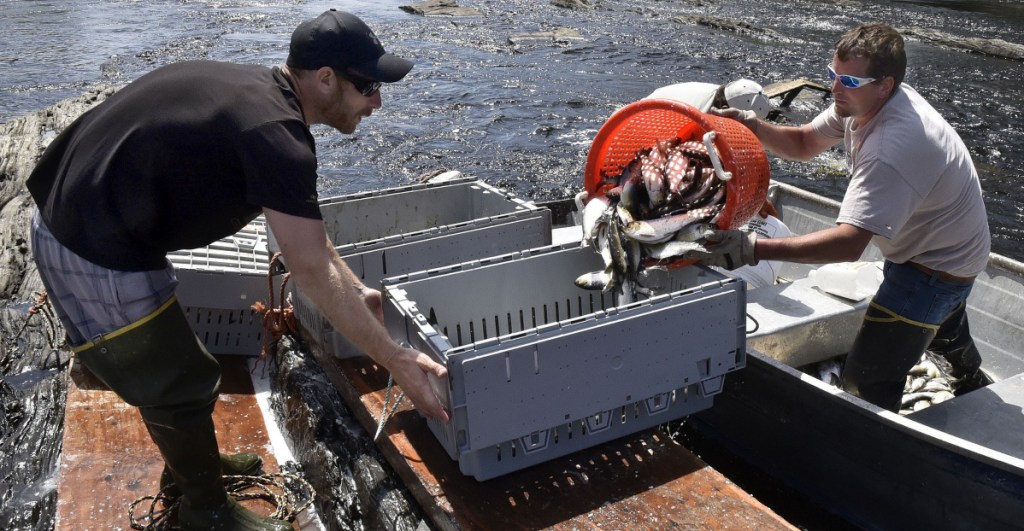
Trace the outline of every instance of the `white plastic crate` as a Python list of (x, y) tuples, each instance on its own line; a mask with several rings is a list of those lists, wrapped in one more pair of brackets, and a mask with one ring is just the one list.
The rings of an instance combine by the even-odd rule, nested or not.
[(664, 423), (710, 407), (727, 373), (745, 366), (745, 284), (699, 265), (672, 270), (670, 286), (651, 297), (620, 306), (613, 295), (576, 288), (575, 277), (604, 267), (592, 248), (564, 244), (384, 280), (385, 320), (390, 334), (446, 365), (450, 374), (444, 379), (431, 379), (436, 393), (452, 414), (450, 424), (428, 421), (429, 427), (463, 472), (482, 481)]
[[(341, 256), (367, 286), (378, 287), (383, 278), (551, 244), (551, 212), (519, 199), (479, 180), (466, 178), (435, 184), (421, 184), (323, 199), (320, 206), (328, 234)], [(289, 284), (292, 302), (305, 338), (313, 350), (341, 358), (363, 355), (334, 329), (294, 284)], [(274, 251), (278, 246), (271, 233), (269, 250)]]
[[(222, 239), (205, 247), (168, 253), (168, 258), (174, 266), (179, 283), (177, 295), (193, 329), (209, 351), (214, 354), (234, 354), (254, 356), (259, 354), (263, 335), (262, 316), (251, 309), (251, 305), (257, 301), (267, 302), (269, 294), (268, 267), (267, 227), (263, 218), (258, 218), (236, 234)], [(274, 292), (276, 302), (280, 293)]]

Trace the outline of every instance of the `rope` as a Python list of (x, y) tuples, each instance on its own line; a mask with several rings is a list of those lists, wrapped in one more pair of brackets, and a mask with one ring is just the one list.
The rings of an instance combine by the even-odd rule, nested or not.
[[(56, 338), (57, 332), (56, 317), (46, 291), (33, 292), (36, 297), (35, 301), (27, 310), (28, 314), (16, 333), (5, 341), (10, 344), (10, 350), (5, 346), (0, 357), (0, 367), (6, 367), (9, 355), (13, 354), (17, 347), (17, 343), (31, 322), (34, 315), (39, 314), (44, 318), (43, 324), (47, 342), (51, 349), (56, 349), (63, 346), (63, 342), (58, 342)], [(37, 360), (32, 359), (33, 365), (37, 364)]]
[(261, 343), (260, 358), (265, 359), (269, 353), (274, 351), (281, 337), (285, 334), (298, 335), (299, 326), (291, 304), (286, 301), (285, 292), (286, 286), (290, 278), (290, 273), (284, 273), (280, 289), (280, 304), (279, 308), (274, 308), (274, 290), (273, 273), (275, 265), (279, 265), (281, 253), (279, 252), (274, 254), (268, 267), (269, 303), (265, 305), (261, 300), (256, 302), (250, 307), (255, 311), (263, 316), (263, 327), (264, 331)]
[(388, 384), (387, 384), (385, 404), (381, 414), (376, 432), (372, 440), (376, 442), (383, 430), (386, 423), (398, 408), (405, 395), (404, 391), (401, 392), (396, 401), (393, 408), (389, 409), (392, 393), (394, 381), (393, 376), (389, 374)]
[[(225, 491), (237, 501), (262, 500), (271, 504), (277, 509), (268, 517), (280, 520), (291, 522), (303, 511), (312, 505), (315, 495), (312, 487), (306, 480), (295, 474), (281, 472), (257, 476), (223, 475)], [(129, 507), (129, 518), (132, 529), (150, 531), (177, 529), (171, 522), (171, 514), (177, 514), (177, 509), (180, 504), (180, 497), (169, 497), (165, 494), (174, 483), (170, 483), (155, 495), (144, 496), (131, 503)], [(148, 508), (142, 507), (148, 502)]]
[(41, 312), (49, 303), (46, 291), (44, 289), (43, 291), (34, 293), (37, 297), (36, 302), (28, 310), (28, 315), (16, 334), (12, 339), (12, 342), (16, 342), (27, 327), (33, 315)]

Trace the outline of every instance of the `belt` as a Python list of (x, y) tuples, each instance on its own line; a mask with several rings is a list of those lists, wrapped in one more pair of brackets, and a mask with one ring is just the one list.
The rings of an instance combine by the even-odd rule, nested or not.
[(973, 282), (975, 278), (974, 276), (968, 277), (963, 277), (954, 275), (941, 271), (937, 271), (920, 264), (913, 262), (907, 262), (907, 264), (924, 273), (930, 276), (934, 276), (941, 280), (956, 283), (968, 283)]

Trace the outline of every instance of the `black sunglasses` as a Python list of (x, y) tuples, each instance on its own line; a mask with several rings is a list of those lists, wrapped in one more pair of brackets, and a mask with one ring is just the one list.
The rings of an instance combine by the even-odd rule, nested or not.
[(349, 75), (343, 75), (344, 78), (351, 82), (356, 89), (365, 97), (369, 97), (379, 90), (383, 83), (379, 81), (373, 81)]

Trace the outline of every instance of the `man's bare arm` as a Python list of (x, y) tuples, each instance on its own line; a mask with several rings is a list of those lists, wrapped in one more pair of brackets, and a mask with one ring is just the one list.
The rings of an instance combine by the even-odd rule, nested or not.
[(279, 244), (292, 281), (296, 283), (333, 326), (357, 347), (390, 372), (418, 409), (429, 417), (447, 422), (448, 416), (440, 402), (431, 389), (427, 374), (444, 377), (447, 370), (426, 354), (400, 346), (390, 338), (382, 323), (382, 309), (379, 291), (364, 286), (337, 253), (327, 235), (322, 221), (294, 216), (264, 208), (266, 218)]

